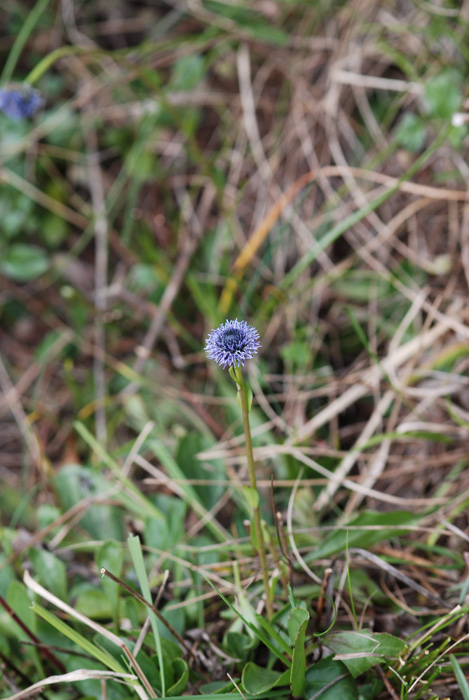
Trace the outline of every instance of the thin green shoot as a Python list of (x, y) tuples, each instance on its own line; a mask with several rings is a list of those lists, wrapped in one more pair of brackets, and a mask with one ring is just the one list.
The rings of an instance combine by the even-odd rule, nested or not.
[[(139, 537), (135, 536), (129, 535), (128, 541), (129, 549), (142, 593), (143, 596), (148, 603), (152, 604), (152, 598)], [(158, 621), (154, 612), (150, 610), (148, 614), (152, 628), (158, 660), (159, 666), (162, 697), (166, 697), (166, 682), (164, 672), (163, 656), (160, 636), (158, 626)]]
[(6, 61), (1, 75), (0, 82), (2, 84), (9, 82), (13, 75), (14, 71), (25, 45), (39, 20), (45, 11), (50, 0), (39, 0), (29, 13), (16, 38)]

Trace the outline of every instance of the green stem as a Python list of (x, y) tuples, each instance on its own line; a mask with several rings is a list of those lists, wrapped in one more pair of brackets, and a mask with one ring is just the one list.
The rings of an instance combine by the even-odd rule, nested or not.
[[(234, 368), (237, 384), (237, 388), (240, 394), (243, 422), (246, 444), (246, 449), (249, 473), (250, 487), (258, 493), (258, 491), (253, 453), (252, 441), (249, 418), (249, 412), (244, 381), (240, 365)], [(259, 507), (254, 507), (253, 510), (255, 531), (266, 599), (266, 603), (267, 615), (270, 620), (273, 616), (273, 608), (269, 583), (269, 577), (266, 553)]]
[(87, 47), (65, 45), (56, 49), (42, 59), (32, 70), (25, 79), (24, 82), (32, 85), (38, 81), (42, 76), (55, 62), (61, 58), (72, 55), (78, 55), (100, 53), (100, 49), (93, 50)]

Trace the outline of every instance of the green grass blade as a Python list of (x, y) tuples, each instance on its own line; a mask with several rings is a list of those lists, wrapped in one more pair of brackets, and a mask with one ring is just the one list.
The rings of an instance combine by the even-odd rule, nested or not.
[(94, 51), (88, 47), (84, 48), (77, 46), (70, 46), (68, 45), (57, 48), (42, 59), (31, 71), (25, 79), (25, 83), (33, 84), (37, 82), (47, 70), (49, 70), (54, 63), (61, 58), (72, 55), (102, 53), (98, 50)]
[(229, 601), (208, 578), (204, 576), (205, 579), (221, 598), (225, 603), (241, 620), (262, 643), (269, 648), (272, 653), (283, 662), (286, 666), (291, 667), (291, 661), (285, 657), (285, 655), (274, 645), (272, 643), (257, 626), (248, 621)]
[(256, 615), (256, 618), (259, 624), (263, 627), (266, 632), (272, 636), (272, 637), (283, 650), (290, 656), (292, 655), (292, 648), (288, 644), (276, 631), (270, 621), (260, 615)]
[[(229, 534), (210, 517), (208, 517), (208, 513), (205, 507), (202, 503), (195, 489), (190, 484), (181, 483), (180, 487), (183, 493), (181, 495), (189, 506), (194, 510), (194, 512), (206, 522), (206, 526), (214, 536), (222, 542), (231, 539)], [(176, 480), (184, 482), (186, 477), (177, 463), (162, 443), (153, 440), (150, 444), (153, 451), (165, 468), (170, 478)]]
[(6, 83), (11, 80), (14, 71), (22, 51), (37, 22), (43, 14), (50, 0), (39, 0), (29, 14), (20, 30), (10, 51), (2, 72), (0, 83)]
[(450, 659), (453, 670), (463, 696), (464, 700), (469, 700), (469, 684), (467, 680), (459, 663), (454, 655), (450, 655)]
[(96, 439), (81, 422), (75, 420), (74, 425), (77, 432), (93, 451), (102, 462), (106, 464), (123, 486), (130, 497), (123, 493), (119, 493), (119, 497), (125, 501), (125, 505), (131, 510), (140, 514), (144, 513), (152, 517), (160, 519), (164, 517), (162, 513), (145, 497), (130, 479), (123, 477), (121, 467), (106, 451)]
[[(139, 537), (130, 535), (128, 539), (129, 549), (137, 576), (142, 594), (146, 601), (151, 604), (153, 603), (150, 588), (146, 571)], [(162, 692), (162, 696), (166, 697), (166, 687), (164, 673), (163, 658), (161, 642), (157, 622), (157, 617), (150, 609), (148, 612), (155, 642), (160, 672), (160, 679)]]
[(126, 674), (128, 672), (126, 668), (122, 667), (116, 659), (105, 651), (101, 649), (87, 639), (82, 635), (42, 606), (34, 601), (31, 605), (31, 609), (39, 615), (62, 634), (75, 643), (87, 653), (95, 658), (108, 668), (117, 673), (122, 673)]

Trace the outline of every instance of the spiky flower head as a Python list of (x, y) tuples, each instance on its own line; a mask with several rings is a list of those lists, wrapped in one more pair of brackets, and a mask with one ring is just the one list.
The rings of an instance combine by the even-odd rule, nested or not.
[(39, 90), (33, 88), (27, 84), (22, 84), (12, 83), (0, 89), (0, 110), (9, 117), (15, 120), (32, 117), (40, 109), (43, 104), (43, 99)]
[(226, 322), (221, 324), (219, 328), (212, 330), (206, 341), (205, 350), (209, 358), (215, 360), (222, 368), (231, 367), (244, 366), (244, 361), (253, 357), (257, 352), (260, 345), (258, 331), (244, 321), (240, 321), (236, 320), (226, 320)]

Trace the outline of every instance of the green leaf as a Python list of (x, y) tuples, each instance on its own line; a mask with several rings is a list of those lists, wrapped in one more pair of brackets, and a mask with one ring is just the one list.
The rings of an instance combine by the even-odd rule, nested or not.
[[(151, 604), (153, 603), (149, 584), (144, 562), (140, 539), (138, 535), (135, 536), (129, 535), (128, 540), (128, 545), (132, 560), (136, 573), (142, 595), (147, 602)], [(163, 663), (163, 655), (161, 641), (158, 626), (158, 621), (157, 617), (153, 611), (149, 610), (148, 612), (155, 642), (160, 671), (160, 675), (161, 689), (163, 697), (166, 695), (166, 686)]]
[(169, 83), (171, 91), (186, 91), (193, 90), (197, 87), (204, 76), (206, 71), (206, 66), (205, 61), (199, 54), (191, 54), (177, 59), (173, 64), (171, 77)]
[(183, 658), (179, 658), (172, 661), (172, 666), (174, 674), (177, 680), (175, 682), (167, 691), (169, 696), (172, 696), (181, 693), (183, 693), (186, 688), (188, 682), (189, 676), (189, 668), (187, 663)]
[(93, 656), (105, 666), (116, 673), (126, 673), (126, 668), (122, 666), (119, 662), (106, 651), (98, 647), (62, 620), (37, 603), (33, 602), (31, 606), (32, 610), (38, 614), (62, 634), (70, 639), (88, 654)]
[(219, 0), (205, 0), (204, 4), (207, 9), (211, 12), (230, 19), (241, 24), (248, 24), (253, 22), (258, 15), (251, 10), (238, 3), (230, 3), (222, 2)]
[(466, 137), (468, 133), (468, 128), (467, 124), (464, 124), (460, 126), (452, 126), (448, 134), (448, 140), (452, 147), (452, 148), (457, 149), (461, 148)]
[(310, 360), (311, 360), (312, 354), (311, 344), (303, 340), (297, 339), (292, 342), (284, 346), (280, 351), (283, 360), (292, 364), (294, 368), (305, 368)]
[(163, 511), (163, 518), (148, 517), (145, 521), (144, 534), (146, 544), (157, 549), (164, 550), (169, 550), (173, 549), (177, 546), (184, 534), (184, 524), (187, 511), (187, 506), (182, 500), (176, 500), (161, 494), (155, 499), (156, 505)]
[(257, 40), (281, 46), (287, 44), (289, 40), (289, 36), (287, 32), (266, 22), (263, 16), (243, 6), (239, 3), (232, 3), (220, 2), (217, 0), (205, 0), (205, 7), (212, 12), (228, 18), (239, 24), (240, 28)]
[(257, 695), (268, 691), (277, 686), (289, 684), (289, 671), (281, 672), (276, 671), (261, 667), (253, 662), (248, 662), (243, 670), (242, 677), (242, 683), (246, 692), (252, 695)]
[(1, 257), (0, 264), (0, 271), (7, 277), (20, 282), (24, 282), (36, 279), (45, 273), (50, 268), (50, 262), (48, 257), (44, 251), (37, 246), (22, 244), (13, 244), (7, 248)]
[(283, 636), (279, 634), (276, 628), (271, 621), (259, 614), (255, 612), (255, 619), (258, 624), (266, 631), (271, 639), (277, 642), (278, 646), (283, 649), (284, 653), (288, 656), (292, 656), (292, 649), (286, 641)]
[(129, 270), (126, 283), (133, 292), (140, 293), (145, 293), (149, 295), (153, 293), (159, 285), (160, 281), (155, 266), (147, 263), (139, 263), (132, 266)]
[[(53, 482), (63, 507), (68, 510), (87, 497), (93, 497), (109, 493), (110, 483), (101, 475), (91, 469), (72, 464), (68, 464), (62, 467)], [(93, 504), (88, 507), (79, 523), (79, 527), (85, 529), (95, 539), (103, 540), (111, 539), (120, 541), (123, 537), (124, 531), (121, 514), (116, 507), (103, 504)]]
[(406, 113), (403, 118), (396, 132), (396, 141), (401, 146), (412, 152), (417, 152), (421, 150), (425, 144), (426, 134), (426, 125), (424, 121), (416, 115), (411, 113)]
[(242, 488), (242, 492), (250, 509), (251, 513), (254, 508), (258, 508), (259, 504), (259, 495), (258, 491), (254, 488), (248, 487), (247, 486)]
[(66, 239), (69, 233), (69, 223), (64, 219), (56, 215), (49, 213), (43, 217), (40, 233), (43, 241), (48, 248), (58, 248)]
[(317, 549), (305, 559), (309, 562), (321, 558), (327, 558), (341, 552), (345, 551), (347, 532), (348, 527), (348, 548), (356, 547), (367, 548), (378, 542), (389, 539), (397, 534), (402, 535), (405, 529), (393, 529), (393, 526), (413, 525), (417, 522), (413, 513), (405, 511), (396, 511), (388, 513), (378, 513), (371, 511), (365, 511), (351, 521), (341, 529), (337, 529), (324, 539)]
[(298, 634), (300, 628), (304, 623), (304, 622), (309, 620), (310, 616), (308, 612), (305, 608), (294, 607), (290, 612), (287, 624), (287, 628), (290, 639), (292, 644), (294, 644)]
[(51, 553), (44, 550), (40, 550), (32, 548), (29, 551), (29, 556), (40, 581), (44, 586), (62, 600), (67, 602), (67, 591), (66, 568), (63, 562)]
[[(157, 657), (154, 653), (150, 657), (144, 650), (140, 649), (138, 653), (138, 662), (151, 687), (160, 690), (160, 677)], [(131, 651), (134, 652), (134, 647), (131, 646)], [(109, 652), (109, 647), (106, 648)]]
[(307, 669), (306, 676), (305, 695), (310, 700), (358, 700), (358, 691), (354, 680), (349, 674), (345, 665), (339, 661), (334, 661), (330, 656)]
[[(32, 632), (36, 632), (36, 617), (30, 608), (31, 600), (28, 594), (28, 589), (22, 582), (13, 580), (8, 587), (6, 599), (8, 604), (21, 620)], [(19, 637), (23, 638), (24, 633), (11, 618), (11, 627), (18, 631)]]
[[(49, 364), (54, 356), (56, 358), (64, 353), (65, 348), (66, 348), (71, 337), (67, 330), (61, 331), (55, 331), (55, 330), (47, 333), (40, 342), (37, 343), (34, 352), (35, 359), (41, 364)], [(61, 513), (57, 513), (57, 517)]]
[[(8, 185), (2, 184), (0, 191), (0, 207), (1, 237), (2, 241), (7, 241), (24, 234), (33, 232), (36, 227), (36, 222), (34, 210), (34, 204), (32, 200), (24, 194)], [(8, 119), (8, 124), (5, 124), (0, 117), (0, 130), (2, 137), (2, 148), (7, 148), (7, 144), (13, 146), (17, 138), (9, 139), (9, 131), (12, 125), (14, 129), (20, 126), (21, 133), (16, 134), (19, 138), (23, 138), (27, 135), (23, 130), (26, 123), (14, 122)]]
[[(201, 572), (207, 582), (217, 593), (224, 602), (230, 609), (258, 639), (268, 647), (275, 655), (280, 660), (289, 667), (291, 667), (289, 660), (284, 655), (281, 650), (276, 647), (271, 641), (268, 636), (264, 634), (262, 630), (257, 627), (252, 621), (247, 619), (239, 610), (235, 608), (219, 589)], [(260, 616), (256, 616), (256, 620), (260, 623), (264, 619), (265, 625), (271, 627), (269, 622)]]
[[(161, 607), (160, 611), (166, 621), (179, 635), (183, 635), (186, 628), (186, 618), (185, 611), (181, 608), (171, 609), (169, 602)], [(160, 620), (158, 620), (157, 624), (161, 640), (165, 639), (173, 644), (176, 644), (176, 639), (172, 633), (164, 623)], [(179, 650), (178, 657), (179, 657), (181, 653)]]
[(295, 624), (303, 617), (303, 621), (299, 626), (294, 643), (291, 672), (290, 677), (290, 684), (293, 696), (298, 697), (303, 696), (305, 687), (306, 666), (305, 643), (305, 638), (306, 630), (309, 619), (309, 615), (306, 610), (298, 608), (295, 617)]
[(246, 29), (253, 38), (259, 41), (262, 41), (279, 46), (285, 46), (289, 40), (289, 35), (283, 30), (266, 23), (262, 23), (258, 22), (247, 26)]
[(363, 631), (342, 631), (329, 633), (323, 638), (324, 644), (342, 658), (338, 659), (345, 664), (351, 674), (355, 678), (373, 666), (387, 658), (397, 658), (406, 648), (406, 644), (403, 640), (386, 633), (374, 633)]
[[(248, 413), (250, 413), (252, 405), (253, 393), (250, 385), (244, 382), (244, 389)], [(238, 384), (237, 400), (240, 408), (242, 409), (241, 388), (240, 384)]]
[(112, 572), (115, 576), (120, 576), (122, 572), (124, 557), (123, 548), (121, 543), (111, 540), (110, 540), (103, 543), (97, 552), (96, 558), (96, 562), (98, 569), (104, 567)]
[[(90, 587), (78, 595), (74, 608), (79, 612), (92, 619), (112, 619), (115, 608), (112, 604), (112, 600), (104, 591)], [(117, 587), (114, 583), (114, 587), (117, 588)]]
[(250, 413), (252, 405), (253, 395), (252, 389), (251, 389), (250, 385), (245, 382), (244, 384), (246, 400), (248, 413)]
[[(204, 695), (210, 698), (210, 700), (216, 700), (216, 698), (219, 698), (223, 691), (230, 691), (234, 687), (232, 682), (223, 680), (221, 681), (215, 681), (207, 683), (202, 684), (199, 688), (199, 692)], [(230, 693), (229, 698), (232, 700), (238, 696), (232, 695)], [(215, 698), (211, 697), (215, 695)]]
[(48, 143), (60, 147), (72, 148), (72, 144), (76, 143), (77, 137), (79, 133), (79, 116), (75, 114), (70, 106), (61, 104), (53, 113), (48, 113), (48, 126), (54, 124), (54, 128), (49, 128), (44, 136), (44, 140)]
[(450, 655), (450, 661), (462, 694), (464, 700), (469, 700), (469, 684), (459, 663), (454, 655)]
[[(157, 518), (161, 518), (162, 514), (155, 508), (151, 500), (147, 499), (134, 483), (128, 478), (122, 476), (122, 471), (121, 467), (104, 448), (101, 444), (80, 421), (75, 421), (73, 425), (78, 433), (86, 443), (93, 451), (102, 463), (108, 467), (119, 481), (122, 487), (119, 491), (119, 498), (125, 506), (127, 508), (140, 516), (147, 514), (152, 515)], [(102, 532), (98, 536), (99, 539), (112, 539), (121, 540), (122, 536), (104, 536)], [(109, 490), (109, 482), (103, 480)]]
[(229, 654), (233, 657), (245, 660), (250, 652), (257, 646), (258, 641), (254, 638), (236, 631), (228, 631), (224, 638), (224, 647)]
[[(192, 485), (185, 483), (180, 484), (182, 498), (201, 518), (207, 518), (206, 526), (220, 541), (224, 542), (226, 538), (223, 530), (214, 519), (208, 517), (208, 513), (198, 494)], [(178, 463), (172, 456), (164, 444), (158, 440), (151, 440), (148, 444), (155, 455), (161, 462), (165, 468), (170, 478), (184, 482), (186, 477)]]
[(238, 387), (239, 385), (239, 383), (234, 370), (233, 366), (230, 366), (228, 371), (231, 377), (236, 384)]
[[(103, 567), (119, 578), (122, 572), (124, 556), (122, 545), (119, 543), (111, 540), (103, 543), (96, 553), (96, 564), (99, 572)], [(102, 591), (105, 598), (109, 601), (109, 605), (114, 612), (116, 623), (118, 619), (118, 602), (121, 589), (110, 578), (104, 577), (101, 580)]]
[[(179, 443), (176, 455), (176, 461), (182, 471), (187, 479), (204, 479), (223, 480), (225, 477), (225, 466), (222, 460), (211, 460), (209, 470), (206, 463), (197, 458), (197, 454), (211, 447), (212, 441), (196, 432), (190, 432), (183, 437)], [(194, 490), (198, 495), (200, 500), (207, 509), (210, 509), (217, 504), (224, 492), (224, 487), (221, 485), (212, 484), (208, 487), (207, 485), (199, 486), (194, 486)]]
[(429, 111), (433, 117), (443, 119), (450, 119), (455, 112), (459, 110), (462, 98), (463, 77), (457, 69), (450, 68), (443, 71), (438, 75), (430, 80), (425, 87), (425, 98)]

